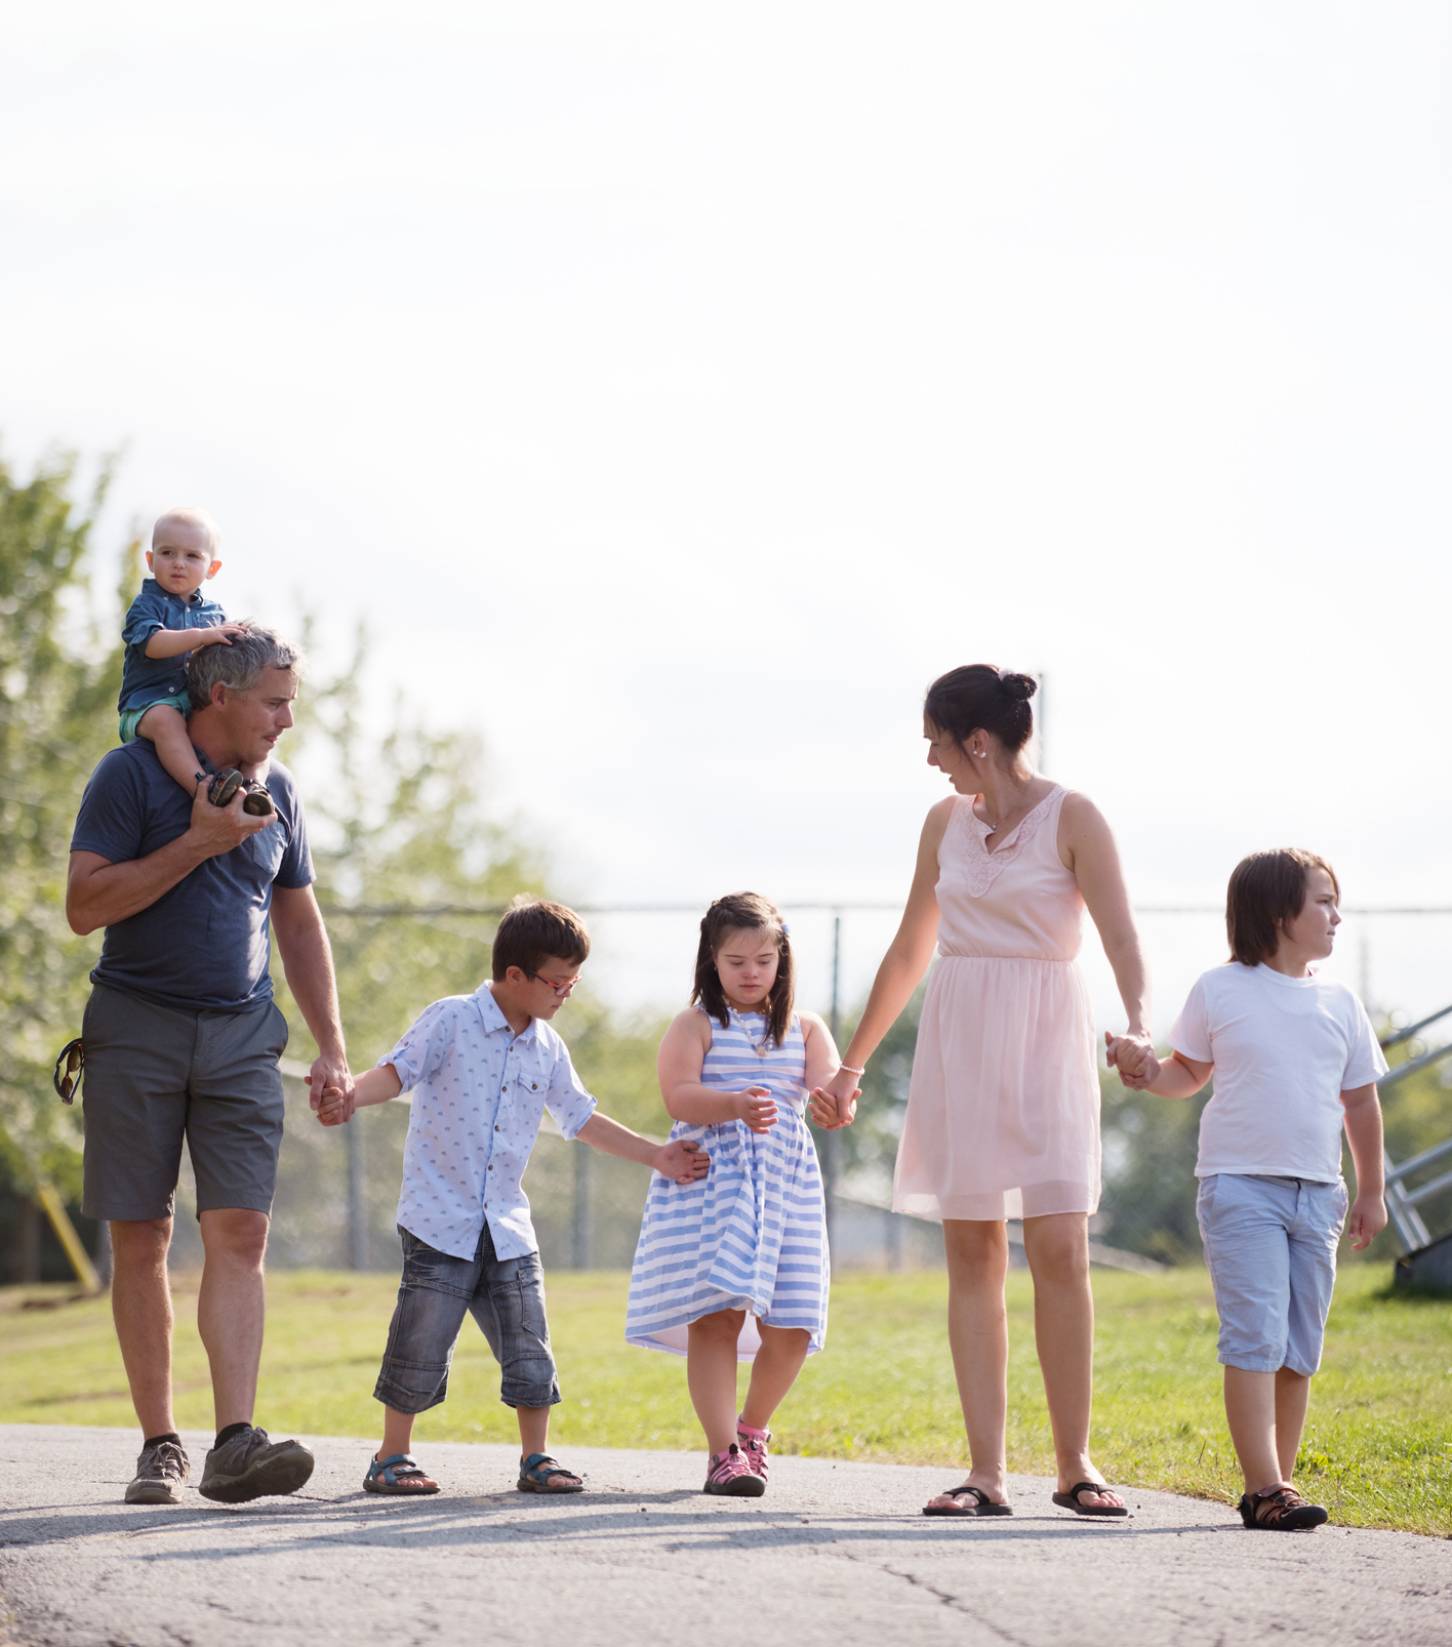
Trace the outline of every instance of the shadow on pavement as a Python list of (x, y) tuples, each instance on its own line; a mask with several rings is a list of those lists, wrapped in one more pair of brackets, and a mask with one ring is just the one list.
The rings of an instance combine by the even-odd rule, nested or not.
[[(820, 1546), (863, 1543), (947, 1545), (968, 1539), (1000, 1545), (1058, 1542), (1097, 1537), (1143, 1538), (1241, 1531), (1238, 1521), (1151, 1526), (1141, 1522), (1075, 1520), (1050, 1514), (948, 1521), (916, 1515), (845, 1515), (758, 1508), (727, 1500), (701, 1505), (698, 1492), (684, 1490), (627, 1495), (624, 1503), (607, 1506), (591, 1495), (546, 1499), (510, 1494), (425, 1499), (405, 1504), (355, 1492), (339, 1499), (297, 1498), (259, 1501), (243, 1506), (180, 1506), (151, 1510), (48, 1506), (0, 1519), (0, 1544), (18, 1546), (114, 1535), (212, 1534), (204, 1545), (148, 1551), (142, 1559), (153, 1561), (237, 1559), (347, 1544), (393, 1548), (460, 1548), (548, 1540), (555, 1545), (645, 1537), (669, 1551)], [(251, 1537), (236, 1543), (215, 1543), (223, 1529), (218, 1516), (245, 1519)], [(671, 1507), (690, 1502), (689, 1514)]]

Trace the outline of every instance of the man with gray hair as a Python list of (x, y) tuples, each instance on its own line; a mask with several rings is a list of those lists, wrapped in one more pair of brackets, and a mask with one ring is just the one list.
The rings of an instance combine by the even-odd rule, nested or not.
[(311, 1091), (335, 1085), (352, 1092), (326, 931), (312, 891), (313, 871), (301, 801), (290, 773), (270, 759), (279, 737), (292, 724), (300, 661), (296, 651), (267, 629), (248, 623), (225, 645), (196, 650), (188, 661), (189, 729), (200, 773), (255, 772), (265, 784), (272, 808), (261, 815), (244, 807), (249, 791), (238, 787), (226, 806), (213, 805), (202, 782), (190, 798), (166, 773), (151, 742), (135, 740), (105, 754), (85, 789), (71, 844), (66, 910), (73, 931), (106, 930), (84, 1019), (84, 1210), (110, 1224), (113, 1252), (112, 1314), (144, 1443), (127, 1502), (178, 1503), (190, 1467), (173, 1419), (171, 1381), (172, 1304), (166, 1264), (183, 1137), (190, 1147), (205, 1256), (198, 1305), (198, 1328), (209, 1357), (217, 1430), (200, 1482), (202, 1495), (229, 1503), (296, 1490), (310, 1477), (314, 1457), (297, 1441), (272, 1442), (252, 1421), (264, 1317), (263, 1265), (285, 1109), (278, 1062), (289, 1036), (269, 976), (269, 929), (275, 933), (287, 980), (317, 1044)]

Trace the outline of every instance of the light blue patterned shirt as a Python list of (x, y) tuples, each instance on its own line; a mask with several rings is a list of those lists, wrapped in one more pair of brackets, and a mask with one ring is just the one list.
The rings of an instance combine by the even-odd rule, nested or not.
[(597, 1103), (580, 1082), (563, 1041), (550, 1026), (536, 1019), (516, 1037), (485, 983), (471, 996), (448, 997), (429, 1006), (379, 1065), (392, 1064), (405, 1092), (414, 1091), (396, 1222), (434, 1249), (465, 1260), (473, 1258), (486, 1218), (498, 1258), (522, 1257), (539, 1249), (522, 1180), (546, 1107), (566, 1138), (573, 1139), (594, 1113)]

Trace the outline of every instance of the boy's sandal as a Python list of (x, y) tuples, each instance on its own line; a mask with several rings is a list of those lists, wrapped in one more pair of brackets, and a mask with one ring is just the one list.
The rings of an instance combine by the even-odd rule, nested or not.
[(528, 1493), (551, 1494), (565, 1494), (583, 1492), (584, 1486), (583, 1479), (561, 1466), (552, 1456), (537, 1453), (521, 1460), (520, 1474), (517, 1483), (517, 1490)]
[(377, 1494), (403, 1496), (425, 1496), (439, 1492), (439, 1485), (422, 1470), (410, 1454), (395, 1454), (383, 1459), (371, 1459), (362, 1485), (364, 1491)]
[(1083, 1481), (1062, 1492), (1053, 1492), (1052, 1501), (1055, 1505), (1069, 1509), (1081, 1516), (1103, 1518), (1118, 1518), (1129, 1517), (1130, 1511), (1125, 1505), (1088, 1505), (1082, 1502), (1080, 1495), (1089, 1492), (1104, 1495), (1111, 1491), (1103, 1482)]
[(239, 792), (243, 792), (242, 810), (252, 816), (268, 816), (275, 810), (270, 794), (265, 785), (245, 778), (237, 768), (228, 767), (220, 770), (211, 777), (207, 789), (208, 800), (215, 806), (227, 807)]
[(276, 810), (269, 791), (265, 785), (255, 780), (247, 780), (245, 784), (245, 793), (243, 803), (243, 812), (255, 816), (269, 816)]
[[(953, 1500), (950, 1505), (929, 1504), (924, 1506), (922, 1513), (927, 1516), (975, 1517), (1005, 1516), (1013, 1514), (1010, 1504), (992, 1501), (983, 1490), (967, 1483), (946, 1489), (938, 1496)], [(965, 1499), (973, 1499), (972, 1504), (958, 1502)]]
[(1245, 1528), (1251, 1530), (1310, 1531), (1329, 1520), (1328, 1512), (1321, 1506), (1310, 1503), (1291, 1487), (1283, 1485), (1259, 1493), (1243, 1495), (1237, 1506)]
[(225, 808), (245, 785), (246, 781), (240, 771), (232, 767), (225, 767), (213, 774), (208, 783), (207, 790), (207, 798), (212, 805)]

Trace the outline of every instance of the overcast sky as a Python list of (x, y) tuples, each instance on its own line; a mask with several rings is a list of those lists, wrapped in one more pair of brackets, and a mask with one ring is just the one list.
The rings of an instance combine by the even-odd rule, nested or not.
[[(1230, 3), (553, 5), (58, 4), (10, 15), (0, 67), (0, 443), (22, 469), (50, 443), (126, 451), (96, 575), (108, 589), (126, 526), (176, 502), (204, 504), (222, 523), (226, 568), (211, 589), (229, 610), (288, 625), (302, 606), (323, 612), (323, 652), (340, 660), (360, 623), (372, 630), (371, 701), (484, 736), (492, 807), (533, 820), (552, 850), (562, 893), (593, 902), (704, 901), (743, 885), (792, 901), (897, 899), (906, 887), (919, 822), (943, 785), (922, 763), (920, 695), (934, 674), (980, 658), (1047, 675), (1047, 770), (1095, 797), (1116, 827), (1136, 900), (1216, 903), (1239, 855), (1290, 840), (1327, 853), (1352, 903), (1452, 904), (1446, 723), (1452, 251), (1448, 8), (1442, 4)], [(597, 977), (619, 1000), (669, 999), (690, 969), (691, 921), (603, 923)], [(1373, 993), (1409, 1010), (1452, 998), (1451, 920), (1373, 926)], [(1162, 1030), (1192, 974), (1222, 956), (1218, 923), (1146, 921)], [(849, 981), (860, 987), (891, 921), (849, 921)], [(826, 927), (803, 916), (805, 1005), (823, 1005)]]

